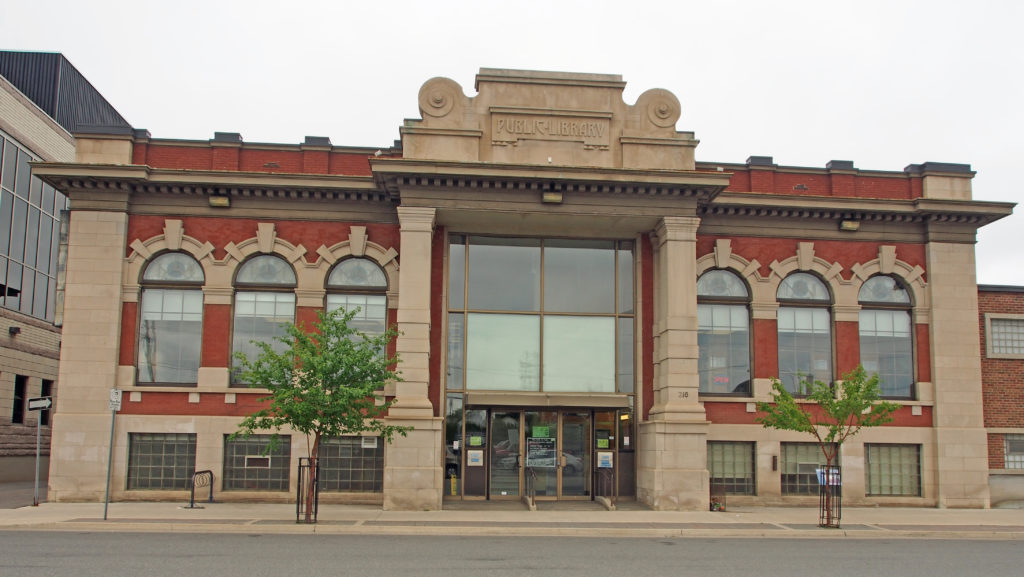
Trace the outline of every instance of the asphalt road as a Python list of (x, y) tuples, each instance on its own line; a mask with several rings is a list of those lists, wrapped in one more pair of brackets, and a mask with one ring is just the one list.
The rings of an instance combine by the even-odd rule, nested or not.
[(1024, 557), (1019, 541), (950, 540), (758, 539), (687, 539), (380, 536), (152, 534), (53, 532), (0, 532), (0, 576), (23, 577), (175, 577), (200, 575), (222, 577), (307, 576), (452, 577), (623, 577), (668, 576), (817, 577), (880, 577), (1019, 576), (1024, 570)]

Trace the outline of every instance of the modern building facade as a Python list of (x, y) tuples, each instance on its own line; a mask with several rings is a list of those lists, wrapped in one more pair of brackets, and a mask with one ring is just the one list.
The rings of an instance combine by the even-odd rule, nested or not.
[(31, 480), (34, 476), (38, 421), (43, 475), (49, 453), (50, 411), (28, 411), (27, 399), (56, 395), (60, 340), (59, 319), (61, 307), (57, 289), (61, 215), (68, 205), (65, 195), (30, 174), (30, 162), (74, 162), (76, 145), (70, 131), (92, 128), (107, 132), (131, 128), (62, 55), (0, 51), (0, 320), (0, 481)]
[(281, 322), (311, 322), (321, 309), (360, 307), (360, 327), (370, 332), (395, 324), (403, 379), (383, 392), (396, 400), (387, 419), (413, 431), (385, 447), (376, 437), (333, 439), (321, 454), (323, 500), (379, 502), (388, 509), (437, 509), (447, 500), (559, 499), (634, 498), (656, 509), (705, 509), (712, 492), (728, 493), (730, 503), (813, 503), (819, 456), (805, 435), (763, 429), (756, 421), (755, 402), (769, 399), (770, 379), (777, 376), (797, 392), (801, 379), (836, 380), (859, 364), (880, 375), (885, 396), (902, 404), (893, 424), (863, 432), (842, 447), (846, 503), (962, 507), (989, 507), (989, 432), (983, 415), (974, 245), (977, 228), (1011, 213), (1012, 205), (973, 200), (969, 165), (927, 162), (894, 172), (857, 169), (851, 161), (833, 161), (823, 168), (778, 166), (771, 157), (752, 156), (742, 163), (696, 161), (696, 135), (676, 129), (681, 107), (674, 94), (654, 88), (627, 105), (621, 76), (481, 69), (471, 98), (451, 79), (432, 78), (419, 90), (419, 119), (404, 121), (397, 145), (380, 149), (334, 146), (327, 138), (309, 137), (300, 145), (248, 143), (233, 132), (202, 141), (153, 139), (146, 131), (79, 137), (77, 161), (35, 164), (36, 174), (69, 197), (71, 210), (61, 370), (62, 394), (55, 419), (49, 496), (58, 500), (97, 500), (103, 495), (110, 428), (109, 390), (125, 391), (114, 429), (112, 496), (116, 499), (180, 498), (194, 470), (213, 470), (220, 498), (291, 501), (306, 440), (297, 434), (268, 454), (265, 437), (227, 438), (262, 396), (232, 374), (232, 354), (279, 333)]

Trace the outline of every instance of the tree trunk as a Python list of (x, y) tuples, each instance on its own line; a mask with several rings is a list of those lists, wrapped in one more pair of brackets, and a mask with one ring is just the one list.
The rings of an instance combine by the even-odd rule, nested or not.
[(317, 488), (316, 483), (318, 464), (318, 457), (320, 438), (320, 433), (315, 433), (314, 442), (310, 451), (309, 462), (309, 469), (307, 474), (306, 485), (305, 520), (307, 524), (312, 522), (314, 506), (314, 500), (316, 496)]

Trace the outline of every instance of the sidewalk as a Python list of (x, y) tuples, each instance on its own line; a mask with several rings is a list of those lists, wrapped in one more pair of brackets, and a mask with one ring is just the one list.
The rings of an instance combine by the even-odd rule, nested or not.
[(496, 509), (483, 502), (472, 509), (421, 512), (385, 511), (376, 506), (321, 505), (317, 525), (296, 524), (294, 504), (203, 503), (204, 509), (187, 509), (180, 503), (148, 502), (110, 503), (107, 522), (103, 520), (103, 503), (43, 503), (37, 507), (0, 510), (0, 530), (227, 533), (260, 534), (359, 534), (486, 535), (658, 537), (868, 538), (1024, 539), (1024, 509), (961, 510), (906, 508), (845, 508), (841, 530), (817, 528), (817, 508), (744, 507), (722, 512), (661, 512), (646, 510), (528, 510)]

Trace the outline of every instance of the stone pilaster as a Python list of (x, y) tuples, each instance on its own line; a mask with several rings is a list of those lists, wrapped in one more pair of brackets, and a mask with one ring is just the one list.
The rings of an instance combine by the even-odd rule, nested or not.
[(936, 479), (936, 499), (940, 507), (988, 508), (989, 504), (987, 438), (983, 420), (977, 292), (973, 245), (932, 242), (927, 247), (929, 291), (931, 310), (930, 336), (932, 371), (935, 403)]
[(704, 408), (698, 398), (698, 361), (696, 285), (696, 233), (700, 220), (695, 217), (665, 217), (655, 232), (654, 271), (654, 359), (655, 369), (653, 405), (649, 421), (640, 425), (640, 440), (638, 460), (638, 498), (655, 509), (670, 510), (703, 510), (708, 504), (708, 474), (706, 464), (706, 441), (708, 429)]
[(443, 472), (442, 464), (441, 419), (434, 417), (433, 406), (428, 396), (431, 275), (431, 253), (435, 208), (398, 207), (401, 244), (399, 283), (398, 329), (400, 334), (396, 342), (396, 350), (400, 358), (399, 367), (403, 380), (395, 385), (396, 402), (389, 411), (389, 424), (412, 427), (406, 437), (396, 437), (387, 449), (384, 476), (384, 508), (390, 510), (435, 510), (441, 508)]
[(60, 365), (58, 406), (54, 416), (48, 498), (54, 501), (99, 500), (104, 494), (110, 431), (109, 390), (115, 386), (117, 375), (121, 305), (121, 285), (128, 215), (121, 212), (77, 211), (71, 216), (66, 276), (61, 361)]
[(397, 209), (400, 223), (401, 249), (399, 276), (400, 296), (397, 316), (399, 335), (396, 342), (396, 350), (400, 358), (400, 368), (403, 381), (396, 384), (396, 401), (390, 411), (390, 415), (397, 418), (430, 418), (433, 414), (432, 405), (428, 397), (431, 272), (431, 251), (435, 209), (401, 207)]

